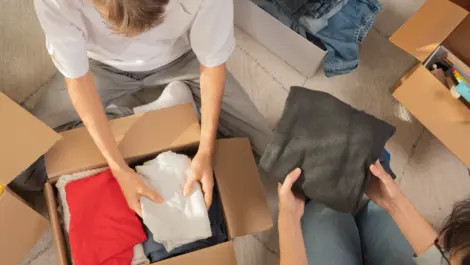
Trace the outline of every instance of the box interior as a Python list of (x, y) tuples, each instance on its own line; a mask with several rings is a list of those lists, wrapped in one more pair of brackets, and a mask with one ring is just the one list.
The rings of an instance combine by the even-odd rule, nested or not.
[[(234, 138), (217, 140), (214, 158), (214, 174), (220, 196), (229, 238), (237, 237), (269, 229), (273, 224), (249, 141), (243, 138)], [(148, 113), (143, 115), (136, 115), (110, 121), (112, 131), (124, 157), (131, 166), (153, 158), (159, 153), (169, 150), (194, 155), (197, 149), (200, 137), (200, 130), (198, 122), (191, 105), (181, 105)], [(57, 248), (60, 265), (68, 264), (63, 231), (58, 212), (54, 185), (60, 175), (71, 173), (104, 166), (105, 162), (98, 152), (85, 128), (79, 128), (62, 133), (63, 140), (54, 146), (45, 156), (49, 179), (45, 189), (54, 240)], [(211, 249), (211, 255), (219, 256), (223, 260), (228, 259), (212, 251), (225, 251), (223, 247)], [(175, 264), (179, 260), (179, 256), (168, 260), (174, 260)], [(226, 264), (233, 261), (226, 260)], [(190, 253), (182, 256), (194, 254)]]
[[(58, 249), (59, 255), (59, 259), (66, 261), (64, 264), (72, 264), (71, 259), (71, 255), (70, 250), (66, 245), (65, 237), (66, 233), (63, 224), (63, 219), (59, 211), (59, 207), (61, 207), (58, 200), (58, 191), (55, 185), (60, 177), (61, 176), (57, 176), (50, 179), (48, 185), (49, 192), (46, 196), (51, 208), (49, 212), (51, 219), (54, 219), (54, 223), (58, 225), (53, 229), (56, 231), (57, 235), (56, 235), (59, 248)], [(145, 162), (154, 158), (159, 154), (150, 154), (138, 160), (134, 161), (129, 166), (134, 169), (136, 166), (141, 165)], [(190, 148), (179, 151), (177, 153), (186, 155), (192, 159), (196, 153), (197, 149), (189, 147)], [(230, 231), (227, 229), (228, 238), (231, 239)], [(224, 212), (224, 204), (221, 200), (222, 208)], [(228, 227), (226, 222), (225, 211), (224, 216), (226, 227)], [(216, 183), (218, 177), (214, 176)], [(218, 188), (217, 184), (215, 188), (219, 189)], [(52, 213), (57, 213), (55, 214), (50, 214)]]
[[(272, 222), (257, 170), (248, 140), (240, 138), (217, 140), (216, 152), (214, 166), (214, 175), (221, 201), (229, 239), (268, 229), (272, 226)], [(57, 191), (54, 185), (58, 181), (58, 176), (50, 179), (46, 186), (46, 194), (51, 224), (53, 231), (55, 244), (59, 254), (58, 258), (62, 261), (61, 265), (71, 264), (69, 258), (65, 244), (64, 232), (60, 216), (58, 212), (57, 195)], [(190, 155), (194, 155), (196, 150), (191, 147), (179, 153)], [(140, 164), (149, 159), (153, 159), (154, 154), (134, 162), (134, 164)], [(219, 251), (218, 245), (224, 245), (224, 243), (211, 247), (215, 251)], [(168, 259), (178, 261), (180, 256)], [(181, 256), (190, 255), (195, 252), (191, 252)], [(157, 265), (167, 260), (156, 263)], [(244, 196), (238, 196), (243, 192)]]
[(460, 24), (446, 39), (443, 43), (443, 47), (444, 46), (457, 56), (457, 57), (468, 65), (470, 65), (470, 15), (468, 15)]

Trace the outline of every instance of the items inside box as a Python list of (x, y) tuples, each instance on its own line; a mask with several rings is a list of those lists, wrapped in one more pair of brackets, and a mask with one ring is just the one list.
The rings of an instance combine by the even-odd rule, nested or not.
[[(132, 247), (130, 252), (132, 252), (133, 258), (129, 264), (135, 265), (140, 264), (148, 264), (152, 262), (157, 262), (166, 259), (215, 245), (224, 242), (228, 241), (228, 236), (225, 219), (220, 198), (217, 187), (215, 185), (212, 204), (208, 212), (205, 208), (204, 202), (202, 198), (202, 194), (199, 188), (199, 198), (192, 196), (197, 192), (193, 192), (188, 198), (187, 203), (184, 208), (180, 210), (193, 215), (194, 216), (200, 216), (201, 210), (205, 210), (205, 216), (209, 219), (207, 224), (212, 235), (207, 238), (196, 238), (197, 240), (173, 240), (173, 246), (177, 246), (170, 250), (168, 248), (168, 244), (155, 242), (156, 234), (149, 231), (151, 230), (155, 232), (152, 228), (149, 228), (143, 224), (142, 219), (138, 218), (141, 232), (146, 234), (144, 240), (140, 240), (139, 244)], [(65, 192), (57, 191), (61, 189), (64, 190), (64, 178), (70, 178), (71, 175), (66, 175), (58, 178), (56, 183), (52, 182), (58, 199), (59, 220), (60, 219), (62, 223), (62, 229), (64, 233), (67, 247), (69, 262), (71, 262), (71, 257), (70, 248), (74, 249), (72, 243), (69, 249), (69, 244), (73, 231), (70, 229), (70, 236), (67, 231), (74, 225), (70, 222), (71, 218), (67, 218), (66, 209), (65, 205), (69, 199), (69, 189), (67, 189), (67, 197), (63, 193)], [(183, 205), (181, 199), (175, 198), (174, 194), (166, 194), (160, 193), (164, 198), (168, 199), (168, 196), (173, 196), (168, 202), (170, 208), (177, 209), (179, 204)], [(167, 229), (169, 230), (166, 236), (174, 234), (182, 234), (181, 230), (185, 230), (185, 228), (175, 229), (175, 224), (179, 220), (176, 220), (169, 224), (167, 222)], [(89, 181), (94, 178), (99, 178), (99, 176), (93, 175), (100, 172), (105, 173), (104, 169), (96, 169), (88, 172), (88, 177), (91, 173), (92, 176), (84, 179)], [(160, 166), (165, 165), (166, 162), (152, 165), (147, 159), (131, 166), (137, 166), (137, 171), (142, 163), (145, 165)], [(171, 154), (180, 158), (179, 163), (181, 163), (181, 157), (185, 157), (183, 161), (190, 161), (189, 158), (194, 154), (191, 152), (187, 152), (186, 155), (177, 155), (173, 153)], [(160, 220), (152, 220), (156, 223), (158, 223), (162, 226), (165, 226), (165, 221), (168, 222), (170, 219), (160, 218)], [(89, 184), (80, 188), (81, 193), (91, 197), (90, 192), (84, 190)], [(82, 179), (67, 183), (76, 183), (84, 180), (82, 177)], [(157, 160), (162, 157), (165, 153), (161, 153), (155, 160)], [(103, 193), (104, 189), (101, 186), (98, 192)], [(167, 212), (167, 217), (176, 215)], [(72, 250), (74, 259), (75, 260), (76, 251)], [(111, 223), (110, 226), (106, 228), (108, 230), (114, 226)], [(90, 216), (91, 219), (97, 219), (96, 216)], [(144, 213), (142, 218), (146, 219), (146, 214)], [(136, 215), (132, 212), (133, 217), (137, 219)], [(173, 164), (175, 168), (181, 165)], [(130, 232), (128, 230), (126, 236), (128, 236)], [(127, 237), (119, 237), (123, 240)], [(168, 152), (166, 152), (168, 161)], [(160, 230), (160, 233), (166, 230)], [(178, 244), (179, 243), (188, 243), (186, 244)], [(118, 257), (123, 254), (121, 252)], [(160, 175), (162, 172), (158, 171)], [(119, 231), (115, 231), (117, 234)], [(171, 163), (166, 165), (171, 165)], [(65, 198), (65, 203), (63, 202)], [(181, 217), (181, 212), (179, 214)]]
[(315, 0), (250, 0), (285, 25), (290, 28), (303, 37), (323, 49), (328, 51), (326, 59), (323, 64), (324, 72), (327, 77), (348, 73), (357, 68), (359, 61), (359, 45), (365, 38), (372, 27), (375, 17), (382, 9), (382, 5), (376, 0), (358, 1), (360, 0), (325, 0), (321, 1)]
[(445, 47), (440, 45), (433, 53), (423, 64), (441, 83), (449, 89), (451, 94), (454, 98), (459, 99), (463, 102), (468, 105), (470, 101), (470, 67)]

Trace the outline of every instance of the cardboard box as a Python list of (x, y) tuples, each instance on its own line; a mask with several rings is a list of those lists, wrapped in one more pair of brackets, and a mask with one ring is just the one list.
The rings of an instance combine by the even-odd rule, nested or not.
[(302, 74), (307, 77), (313, 76), (322, 63), (326, 55), (326, 49), (317, 46), (280, 22), (255, 4), (249, 0), (234, 0), (234, 14), (235, 24), (244, 31), (275, 54)]
[(470, 8), (470, 0), (427, 0), (420, 9), (391, 36), (390, 41), (419, 60), (419, 64), (412, 68), (397, 84), (393, 96), (403, 105), (431, 132), (468, 167), (470, 167), (470, 143), (469, 139), (470, 133), (470, 108), (461, 101), (454, 98), (446, 87), (422, 64), (441, 44), (470, 66), (470, 19), (468, 15)]
[[(2, 93), (0, 93), (0, 120), (1, 124), (0, 133), (0, 183), (5, 185), (12, 181), (15, 177), (36, 160), (59, 140), (60, 136), (44, 125)], [(47, 221), (33, 210), (20, 198), (17, 195), (7, 188), (4, 193), (0, 196), (0, 263), (8, 265), (19, 264), (22, 259), (30, 250), (45, 230), (47, 226)]]
[[(0, 166), (2, 170), (0, 177), (1, 182), (6, 184), (44, 153), (45, 157), (49, 180), (45, 187), (46, 200), (50, 217), (50, 222), (59, 265), (69, 265), (65, 244), (63, 230), (57, 210), (56, 193), (54, 185), (60, 175), (105, 166), (106, 162), (92, 140), (85, 128), (76, 129), (57, 134), (13, 102), (0, 92), (0, 121), (5, 125), (0, 132), (0, 143), (2, 147)], [(270, 229), (273, 224), (249, 142), (243, 138), (217, 140), (214, 164), (214, 172), (220, 194), (230, 240), (221, 244), (156, 263), (164, 265), (181, 264), (236, 264), (232, 239), (238, 237)], [(126, 161), (133, 164), (155, 157), (158, 153), (169, 150), (188, 153), (196, 152), (201, 132), (192, 105), (181, 105), (153, 112), (121, 118), (109, 122), (115, 138)], [(47, 226), (47, 221), (31, 209), (8, 189), (0, 198), (0, 259), (2, 264), (18, 264), (42, 234)]]

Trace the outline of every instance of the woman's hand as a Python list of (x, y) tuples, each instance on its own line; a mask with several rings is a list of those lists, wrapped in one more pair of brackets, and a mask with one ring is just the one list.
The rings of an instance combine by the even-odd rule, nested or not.
[(374, 203), (388, 211), (392, 210), (394, 206), (397, 199), (403, 195), (399, 187), (389, 174), (385, 172), (385, 171), (378, 160), (375, 164), (370, 166), (370, 170), (373, 175), (367, 188), (365, 192), (366, 194)]
[(194, 185), (197, 182), (201, 182), (202, 190), (204, 194), (204, 201), (208, 210), (212, 202), (212, 198), (214, 185), (213, 174), (212, 161), (212, 157), (210, 153), (206, 153), (199, 150), (198, 152), (191, 162), (191, 170), (187, 180), (184, 187), (184, 195), (187, 196), (193, 191)]
[(163, 198), (154, 190), (146, 185), (140, 176), (132, 169), (127, 166), (117, 169), (111, 169), (119, 185), (128, 204), (129, 208), (135, 211), (138, 215), (142, 217), (141, 207), (140, 202), (140, 197), (145, 196), (157, 203), (163, 203)]
[(304, 212), (304, 199), (295, 196), (291, 189), (293, 185), (299, 177), (301, 173), (301, 169), (297, 168), (288, 174), (282, 185), (280, 184), (278, 185), (279, 207), (279, 219), (290, 220), (295, 222), (299, 222)]

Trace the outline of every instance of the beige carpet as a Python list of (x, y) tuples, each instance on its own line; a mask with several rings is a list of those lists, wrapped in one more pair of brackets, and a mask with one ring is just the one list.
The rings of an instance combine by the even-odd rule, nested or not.
[[(397, 132), (387, 146), (392, 155), (392, 167), (398, 176), (398, 180), (402, 188), (428, 220), (438, 228), (456, 200), (466, 197), (470, 190), (470, 179), (467, 168), (418, 122), (391, 97), (390, 89), (402, 74), (415, 63), (415, 60), (388, 42), (387, 38), (419, 7), (423, 0), (412, 1), (404, 0), (382, 0), (386, 8), (378, 18), (374, 28), (361, 47), (361, 63), (359, 68), (352, 74), (326, 79), (320, 71), (312, 78), (304, 77), (247, 35), (237, 29), (237, 48), (229, 63), (229, 68), (248, 92), (254, 102), (273, 127), (280, 115), (289, 87), (293, 85), (302, 85), (311, 89), (329, 92), (348, 103), (388, 121), (397, 127)], [(50, 76), (51, 70), (50, 65), (41, 53), (30, 51), (36, 49), (36, 45), (42, 45), (42, 37), (37, 31), (37, 26), (29, 28), (35, 21), (31, 19), (19, 23), (22, 33), (17, 33), (5, 23), (15, 21), (15, 17), (10, 14), (5, 17), (0, 10), (0, 35), (6, 32), (8, 36), (7, 41), (0, 42), (0, 49), (16, 53), (16, 57), (3, 59), (0, 63), (3, 69), (0, 75), (1, 90), (5, 91), (19, 102), (25, 101)], [(235, 243), (237, 256), (240, 265), (271, 265), (278, 264), (278, 247), (277, 234), (273, 230), (260, 234), (237, 239)], [(54, 249), (51, 245), (50, 233), (46, 232), (41, 240), (31, 251), (22, 264), (39, 265), (56, 265)], [(26, 10), (30, 13), (31, 9), (26, 0), (7, 0), (6, 7), (15, 10)], [(267, 192), (274, 213), (276, 207), (275, 186), (266, 181)], [(150, 99), (153, 93), (145, 91), (135, 98)], [(25, 58), (24, 54), (35, 60), (31, 63)], [(33, 103), (34, 97), (26, 103)]]

